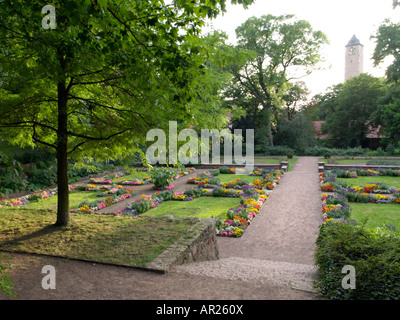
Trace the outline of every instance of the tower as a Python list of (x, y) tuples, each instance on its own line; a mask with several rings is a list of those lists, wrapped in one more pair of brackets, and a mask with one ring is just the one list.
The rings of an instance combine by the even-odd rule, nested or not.
[(363, 72), (363, 58), (364, 56), (363, 52), (364, 46), (360, 42), (354, 34), (351, 39), (345, 47), (346, 51), (345, 52), (345, 81), (352, 77), (356, 76)]

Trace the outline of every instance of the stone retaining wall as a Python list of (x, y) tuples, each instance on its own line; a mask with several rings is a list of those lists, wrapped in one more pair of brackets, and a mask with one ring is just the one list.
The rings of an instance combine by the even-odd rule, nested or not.
[(173, 266), (193, 262), (213, 260), (219, 259), (215, 227), (215, 219), (209, 218), (211, 219), (202, 219), (187, 231), (181, 238), (162, 253), (147, 266), (148, 269), (159, 271), (168, 272)]

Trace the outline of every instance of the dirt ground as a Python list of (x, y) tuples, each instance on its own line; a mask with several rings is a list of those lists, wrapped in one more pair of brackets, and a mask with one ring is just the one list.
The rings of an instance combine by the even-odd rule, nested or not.
[[(218, 245), (220, 249), (220, 260), (213, 264), (196, 263), (191, 266), (183, 266), (166, 274), (161, 274), (132, 268), (27, 254), (13, 254), (13, 268), (10, 275), (18, 296), (12, 300), (155, 300), (159, 301), (178, 300), (320, 300), (320, 296), (304, 287), (293, 287), (289, 283), (274, 281), (279, 277), (280, 263), (285, 263), (285, 276), (291, 277), (290, 268), (306, 267), (311, 269), (315, 239), (320, 221), (320, 204), (318, 184), (317, 158), (299, 158), (298, 164), (292, 172), (286, 173), (280, 185), (273, 192), (271, 197), (263, 208), (264, 212), (257, 217), (243, 237), (239, 239), (218, 238)], [(56, 271), (56, 289), (42, 289), (42, 280), (47, 275), (41, 272), (44, 265), (53, 265)], [(226, 274), (224, 264), (235, 270), (234, 263), (242, 263), (244, 272), (254, 276), (245, 277), (235, 276), (233, 272)], [(173, 182), (177, 191), (184, 187), (186, 180), (199, 172)], [(309, 281), (308, 274), (300, 272), (298, 277), (307, 277), (298, 281)], [(0, 296), (0, 300), (8, 300), (8, 297)], [(268, 278), (266, 272), (275, 275)], [(276, 270), (272, 270), (276, 264)]]

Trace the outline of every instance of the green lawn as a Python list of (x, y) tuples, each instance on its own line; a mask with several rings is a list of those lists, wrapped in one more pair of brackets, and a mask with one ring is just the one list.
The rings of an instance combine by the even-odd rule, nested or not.
[(260, 176), (254, 176), (235, 174), (220, 174), (217, 176), (216, 177), (220, 179), (221, 183), (224, 182), (229, 182), (237, 179), (240, 178), (240, 179), (248, 181), (250, 183), (252, 183), (254, 180), (259, 179), (262, 177)]
[(393, 186), (397, 188), (400, 188), (400, 177), (382, 176), (360, 176), (357, 178), (339, 178), (338, 180), (344, 181), (348, 184), (352, 184), (354, 186), (359, 186), (371, 183), (381, 183), (385, 184), (390, 187)]
[(362, 222), (367, 218), (367, 225), (374, 227), (378, 227), (386, 225), (394, 226), (398, 230), (400, 230), (400, 205), (396, 204), (378, 204), (366, 203), (368, 204), (360, 203), (351, 203), (350, 205), (352, 209), (351, 219), (355, 220), (358, 222)]
[(124, 177), (115, 178), (112, 180), (113, 182), (121, 180), (125, 180), (129, 181), (134, 180), (142, 180), (146, 177), (150, 177), (149, 172), (137, 171), (134, 172), (128, 175), (122, 176)]
[[(101, 191), (75, 191), (69, 194), (70, 205), (70, 209), (77, 209), (80, 203), (84, 201), (97, 201), (103, 197), (97, 197), (97, 194), (101, 193)], [(42, 209), (57, 210), (57, 195), (54, 196), (29, 203), (25, 206), (28, 208), (33, 209)]]
[(12, 250), (30, 253), (45, 254), (121, 264), (138, 265), (146, 265), (178, 239), (193, 225), (196, 221), (163, 218), (114, 216), (93, 214), (72, 214), (73, 221), (69, 227), (59, 228), (54, 226), (56, 215), (55, 211), (6, 208), (0, 208), (0, 250)]
[(289, 159), (286, 157), (269, 157), (255, 156), (254, 159), (255, 164), (257, 162), (268, 164), (278, 164), (282, 161), (287, 161), (289, 164), (288, 172), (289, 171), (293, 170), (294, 165), (297, 161), (297, 158), (295, 157)]
[(155, 217), (166, 216), (172, 215), (181, 218), (186, 217), (209, 218), (212, 216), (217, 217), (226, 218), (226, 214), (229, 209), (240, 205), (240, 198), (228, 198), (206, 197), (202, 197), (191, 201), (177, 201), (173, 200), (164, 202), (152, 209), (146, 212), (144, 215)]

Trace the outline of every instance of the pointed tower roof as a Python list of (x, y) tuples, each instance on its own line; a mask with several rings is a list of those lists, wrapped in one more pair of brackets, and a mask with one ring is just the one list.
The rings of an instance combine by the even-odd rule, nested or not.
[(355, 35), (353, 35), (353, 36), (346, 46), (346, 47), (358, 45), (362, 45)]

